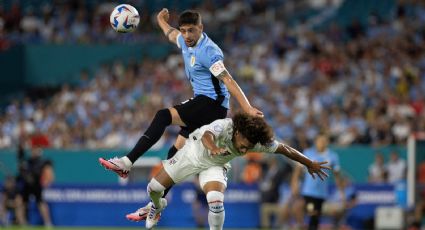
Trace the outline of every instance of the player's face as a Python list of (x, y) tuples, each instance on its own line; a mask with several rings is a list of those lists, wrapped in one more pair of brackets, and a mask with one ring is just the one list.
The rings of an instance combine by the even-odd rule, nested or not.
[(316, 147), (319, 152), (322, 152), (326, 150), (328, 143), (327, 138), (323, 136), (319, 136), (318, 138), (317, 136), (316, 143)]
[(237, 151), (241, 153), (245, 153), (249, 150), (253, 148), (254, 148), (254, 144), (248, 141), (249, 140), (242, 135), (242, 134), (237, 131), (234, 133), (233, 140), (233, 144)]
[(195, 46), (200, 37), (202, 33), (203, 28), (202, 24), (198, 25), (186, 24), (179, 27), (181, 34), (184, 39), (185, 44), (189, 47), (191, 47)]

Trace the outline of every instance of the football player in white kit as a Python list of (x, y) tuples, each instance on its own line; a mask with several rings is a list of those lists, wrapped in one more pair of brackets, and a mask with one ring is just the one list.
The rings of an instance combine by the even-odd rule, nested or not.
[(229, 163), (233, 158), (244, 155), (249, 151), (284, 154), (287, 157), (300, 163), (306, 166), (310, 174), (314, 177), (317, 175), (322, 180), (329, 175), (323, 169), (331, 169), (326, 162), (315, 162), (306, 157), (298, 151), (287, 145), (274, 140), (272, 129), (262, 117), (255, 117), (242, 113), (238, 113), (231, 119), (229, 118), (217, 120), (208, 125), (203, 126), (190, 134), (183, 148), (178, 151), (175, 156), (170, 159), (163, 161), (163, 168), (150, 182), (146, 188), (154, 204), (149, 211), (146, 221), (146, 228), (150, 229), (156, 225), (159, 219), (157, 214), (161, 212), (167, 205), (167, 201), (161, 197), (166, 188), (182, 181), (189, 176), (199, 173), (199, 179), (200, 185), (206, 195), (209, 207), (208, 222), (211, 229), (223, 229), (225, 215), (223, 201), (224, 203), (224, 193), (227, 186), (227, 171), (230, 167)]

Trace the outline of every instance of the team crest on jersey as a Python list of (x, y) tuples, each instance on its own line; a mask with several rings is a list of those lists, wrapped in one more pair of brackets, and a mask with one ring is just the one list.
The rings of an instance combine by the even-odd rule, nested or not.
[(192, 68), (194, 65), (196, 60), (194, 54), (193, 56), (192, 54), (190, 64)]

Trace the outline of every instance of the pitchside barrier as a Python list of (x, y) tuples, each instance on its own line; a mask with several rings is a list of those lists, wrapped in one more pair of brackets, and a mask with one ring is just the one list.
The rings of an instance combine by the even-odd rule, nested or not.
[[(141, 226), (145, 223), (134, 223), (126, 220), (125, 215), (146, 204), (149, 200), (146, 190), (146, 183), (137, 185), (115, 186), (54, 186), (44, 191), (44, 196), (50, 207), (53, 223), (57, 226)], [(226, 222), (225, 228), (257, 228), (260, 224), (260, 193), (255, 185), (229, 184), (225, 197)], [(386, 206), (397, 206), (397, 196), (394, 186), (386, 185), (355, 185), (356, 205), (347, 213), (346, 220), (347, 225), (351, 226), (355, 229), (364, 229), (368, 222), (373, 221), (376, 208)], [(197, 198), (193, 183), (184, 183), (174, 187), (168, 195), (168, 206), (164, 211), (158, 226), (188, 228), (196, 227), (192, 205)], [(31, 224), (41, 224), (41, 220), (36, 207), (31, 205)], [(203, 206), (206, 215), (208, 206)]]

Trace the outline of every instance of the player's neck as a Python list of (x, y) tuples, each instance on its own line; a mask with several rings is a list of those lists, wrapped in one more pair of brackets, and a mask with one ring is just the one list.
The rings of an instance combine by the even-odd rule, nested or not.
[(201, 33), (201, 35), (198, 40), (194, 46), (190, 47), (189, 48), (193, 49), (197, 47), (204, 37), (203, 33)]

